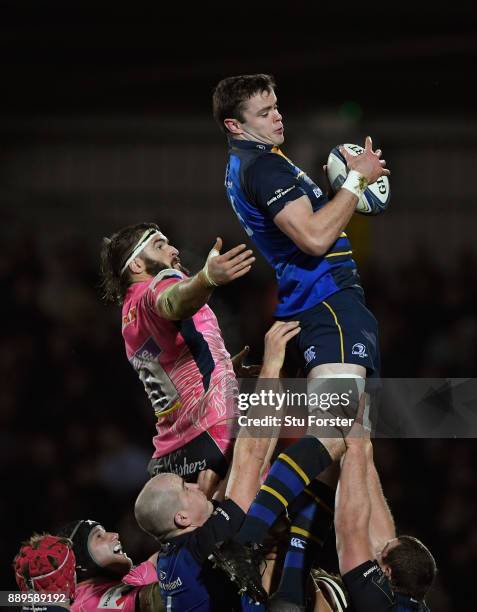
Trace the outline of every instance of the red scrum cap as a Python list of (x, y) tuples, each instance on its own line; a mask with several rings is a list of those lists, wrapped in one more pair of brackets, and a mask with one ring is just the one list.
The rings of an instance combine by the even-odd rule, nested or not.
[(17, 585), (21, 591), (50, 592), (59, 592), (66, 593), (71, 602), (74, 598), (76, 582), (75, 575), (75, 568), (76, 562), (71, 541), (65, 538), (45, 534), (32, 536), (29, 541), (23, 544), (14, 560), (14, 568)]

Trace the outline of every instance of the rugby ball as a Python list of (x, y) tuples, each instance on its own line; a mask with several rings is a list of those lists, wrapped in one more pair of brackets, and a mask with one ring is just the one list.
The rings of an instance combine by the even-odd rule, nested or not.
[[(390, 184), (387, 176), (381, 176), (376, 182), (368, 186), (359, 199), (356, 206), (356, 212), (361, 214), (370, 215), (376, 215), (382, 213), (388, 207), (390, 200)], [(348, 172), (346, 161), (337, 146), (332, 149), (327, 160), (327, 173), (330, 184), (334, 194), (341, 188), (347, 176)], [(365, 150), (361, 146), (347, 143), (341, 146), (352, 155), (359, 155)]]

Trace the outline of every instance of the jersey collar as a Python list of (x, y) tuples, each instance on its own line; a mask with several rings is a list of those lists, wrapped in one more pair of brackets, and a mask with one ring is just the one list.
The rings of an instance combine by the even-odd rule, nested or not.
[(250, 150), (251, 149), (256, 149), (264, 151), (264, 150), (271, 151), (274, 145), (270, 145), (248, 140), (242, 140), (229, 138), (229, 147), (233, 148), (246, 149)]

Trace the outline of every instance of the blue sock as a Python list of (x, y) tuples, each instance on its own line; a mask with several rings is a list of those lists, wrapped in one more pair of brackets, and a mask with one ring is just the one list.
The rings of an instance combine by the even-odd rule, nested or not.
[(335, 490), (316, 480), (310, 483), (289, 510), (291, 522), (289, 546), (286, 555), (280, 583), (277, 592), (282, 598), (302, 606), (306, 604), (306, 593), (307, 583), (311, 567), (316, 560), (333, 523)]
[(280, 515), (285, 511), (289, 504), (299, 496), (310, 482), (331, 464), (332, 460), (326, 449), (317, 438), (310, 436), (305, 436), (282, 452), (273, 464), (265, 481), (258, 493), (248, 512), (241, 529), (234, 539), (238, 542), (243, 544), (252, 542), (261, 544), (265, 538), (269, 529)]

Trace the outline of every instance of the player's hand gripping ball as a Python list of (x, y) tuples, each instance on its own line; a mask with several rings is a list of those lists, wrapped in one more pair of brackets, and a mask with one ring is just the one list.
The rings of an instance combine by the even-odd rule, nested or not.
[[(388, 207), (390, 200), (390, 184), (387, 176), (382, 176), (375, 182), (368, 186), (359, 199), (356, 206), (356, 212), (361, 214), (370, 215), (376, 215), (382, 213)], [(334, 194), (341, 188), (347, 176), (348, 172), (346, 161), (337, 146), (333, 148), (329, 155), (327, 162), (327, 173), (330, 184)], [(340, 145), (352, 155), (359, 155), (364, 149), (360, 145), (346, 143), (348, 144)]]

